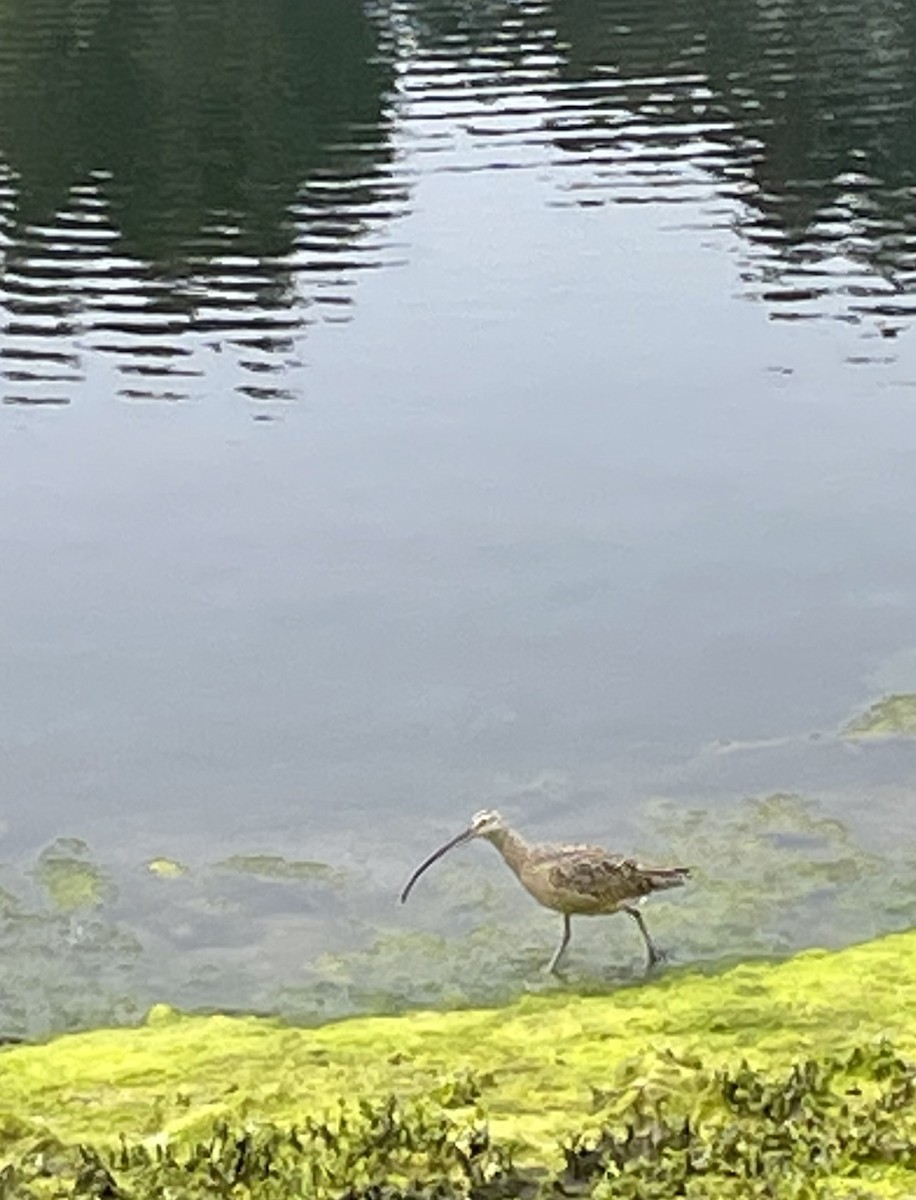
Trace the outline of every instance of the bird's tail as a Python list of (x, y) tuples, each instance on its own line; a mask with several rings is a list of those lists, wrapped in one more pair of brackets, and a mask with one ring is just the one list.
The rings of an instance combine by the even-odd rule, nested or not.
[(683, 886), (690, 875), (690, 868), (686, 867), (656, 868), (646, 866), (643, 870), (651, 890), (663, 890)]

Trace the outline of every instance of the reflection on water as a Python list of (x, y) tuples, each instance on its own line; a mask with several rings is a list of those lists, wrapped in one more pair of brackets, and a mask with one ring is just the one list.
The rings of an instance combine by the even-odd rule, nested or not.
[(552, 4), (479, 5), (459, 13), (449, 3), (404, 5), (404, 20), (411, 23), (419, 46), (404, 63), (401, 91), (423, 150), (452, 150), (459, 129), (474, 147), (450, 169), (511, 167), (556, 170), (557, 203), (698, 203), (708, 229), (736, 227), (746, 239), (741, 268), (744, 295), (765, 302), (776, 318), (833, 317), (857, 323), (869, 317), (868, 334), (892, 339), (916, 307), (916, 152), (912, 83), (916, 44), (916, 18), (905, 0), (889, 0), (863, 14), (854, 3), (785, 2), (666, 0), (557, 0)]
[(253, 398), (280, 399), (289, 394), (280, 376), (300, 364), (296, 335), (315, 320), (337, 319), (349, 304), (353, 273), (393, 259), (376, 233), (404, 205), (404, 187), (392, 178), (385, 96), (392, 70), (377, 57), (372, 32), (357, 0), (271, 0), (254, 8), (224, 3), (82, 4), (77, 16), (67, 0), (43, 0), (31, 6), (0, 6), (0, 192), (2, 245), (3, 370), (8, 401), (62, 403), (77, 393), (86, 356), (111, 356), (121, 397), (179, 399), (200, 392), (210, 353), (231, 353), (240, 391)]
[(121, 397), (177, 399), (200, 393), (212, 351), (230, 351), (237, 389), (255, 400), (292, 397), (288, 379), (302, 365), (301, 342), (311, 322), (345, 316), (357, 272), (398, 262), (407, 251), (388, 242), (409, 201), (411, 172), (403, 157), (439, 155), (443, 171), (528, 170), (553, 172), (556, 204), (699, 203), (706, 228), (738, 228), (744, 236), (740, 289), (782, 319), (829, 317), (862, 324), (874, 344), (861, 358), (882, 357), (916, 310), (916, 137), (912, 96), (916, 19), (906, 0), (887, 0), (867, 11), (846, 0), (824, 6), (811, 0), (760, 3), (753, 0), (565, 0), (458, 5), (446, 0), (375, 5), (366, 15), (356, 0), (269, 0), (252, 11), (228, 2), (81, 5), (77, 17), (66, 0), (0, 6), (0, 227), (5, 393), (10, 402), (65, 402), (78, 394), (84, 356), (110, 355)]

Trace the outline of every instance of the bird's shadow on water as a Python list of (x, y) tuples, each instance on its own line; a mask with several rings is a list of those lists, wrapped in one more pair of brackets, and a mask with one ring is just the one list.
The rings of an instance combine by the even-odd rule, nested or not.
[(521, 980), (521, 987), (525, 994), (559, 994), (592, 995), (606, 994), (619, 988), (639, 986), (653, 981), (655, 974), (620, 966), (612, 966), (603, 971), (582, 972), (571, 969), (555, 975), (548, 975), (543, 967)]
[(678, 980), (699, 975), (710, 978), (722, 976), (736, 968), (750, 963), (774, 965), (786, 961), (786, 956), (772, 953), (760, 953), (752, 955), (735, 954), (713, 960), (669, 961), (661, 966), (649, 969), (634, 967), (614, 966), (603, 972), (581, 973), (558, 982), (559, 986), (554, 990), (582, 996), (605, 996), (612, 992), (668, 985)]
[(665, 961), (650, 967), (643, 963), (610, 962), (602, 966), (572, 964), (551, 975), (542, 964), (522, 980), (523, 992), (530, 994), (549, 994), (554, 993), (593, 996), (604, 995), (622, 989), (629, 989), (655, 985), (677, 977), (701, 971), (705, 974), (716, 974), (748, 959), (735, 956), (733, 960), (704, 963), (680, 959), (665, 951)]

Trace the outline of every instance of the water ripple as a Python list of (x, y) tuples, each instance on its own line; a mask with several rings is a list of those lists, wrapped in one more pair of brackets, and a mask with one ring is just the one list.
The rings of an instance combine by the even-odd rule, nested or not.
[[(739, 267), (747, 298), (765, 303), (777, 319), (829, 318), (886, 328), (885, 319), (912, 317), (916, 143), (912, 136), (916, 35), (912, 11), (900, 0), (886, 0), (861, 29), (860, 7), (841, 0), (824, 5), (800, 0), (789, 7), (726, 3), (580, 3), (477, 5), (471, 20), (449, 3), (398, 5), (402, 43), (398, 92), (415, 153), (437, 158), (442, 172), (507, 169), (552, 172), (558, 205), (597, 207), (617, 203), (702, 205), (712, 229), (732, 228), (742, 234)], [(810, 273), (802, 287), (796, 282), (800, 265)]]
[[(124, 399), (200, 400), (208, 393), (214, 352), (221, 354), (219, 377), (258, 405), (289, 397), (292, 390), (255, 383), (267, 373), (293, 375), (302, 366), (296, 340), (316, 321), (339, 322), (359, 272), (400, 262), (400, 251), (377, 234), (405, 212), (409, 193), (389, 148), (384, 105), (388, 67), (371, 60), (372, 32), (358, 3), (307, 4), (294, 14), (272, 0), (242, 21), (226, 23), (219, 0), (198, 5), (189, 27), (169, 0), (150, 13), (124, 13), (119, 22), (95, 20), (88, 10), (76, 44), (69, 6), (56, 0), (39, 0), (28, 12), (0, 17), (0, 372), (7, 403), (68, 402), (91, 363)], [(239, 96), (260, 63), (271, 89)], [(42, 148), (31, 134), (31, 123), (55, 133)], [(134, 60), (135, 76), (128, 77), (117, 67), (126, 57)], [(95, 114), (100, 103), (112, 116), (101, 125)], [(188, 69), (180, 79), (170, 72), (183, 59)]]
[[(118, 393), (137, 400), (137, 378), (149, 383), (142, 395), (184, 400), (205, 395), (213, 351), (223, 353), (220, 375), (253, 401), (265, 403), (276, 394), (260, 377), (283, 371), (291, 395), (304, 339), (315, 322), (346, 320), (360, 273), (408, 263), (413, 249), (396, 235), (420, 175), (532, 171), (550, 182), (549, 205), (573, 209), (632, 204), (680, 207), (686, 225), (729, 233), (742, 295), (784, 321), (841, 320), (888, 342), (916, 316), (916, 140), (913, 136), (916, 17), (904, 0), (883, 0), (866, 13), (849, 0), (762, 6), (750, 0), (473, 0), (396, 0), (368, 5), (305, 3), (292, 20), (278, 0), (269, 0), (216, 47), (211, 32), (222, 25), (218, 0), (199, 6), (175, 60), (176, 3), (163, 0), (155, 14), (132, 14), (115, 30), (90, 4), (75, 27), (63, 0), (38, 0), (26, 10), (0, 18), (0, 370), (9, 402), (64, 402), (82, 378), (88, 355), (112, 364)], [(272, 87), (260, 88), (242, 62), (263, 70)], [(95, 114), (114, 101), (119, 110), (106, 125)], [(133, 54), (137, 79), (116, 70)]]

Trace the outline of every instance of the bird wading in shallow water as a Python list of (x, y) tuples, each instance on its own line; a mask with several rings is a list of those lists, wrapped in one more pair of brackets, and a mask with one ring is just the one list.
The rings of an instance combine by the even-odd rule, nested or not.
[(570, 941), (572, 916), (593, 916), (625, 912), (635, 920), (646, 945), (649, 969), (665, 958), (652, 939), (637, 905), (649, 894), (683, 885), (691, 872), (685, 867), (648, 867), (633, 860), (613, 855), (601, 847), (582, 845), (531, 844), (507, 825), (498, 812), (483, 809), (474, 815), (468, 828), (434, 852), (414, 871), (401, 893), (400, 901), (405, 902), (419, 877), (445, 853), (464, 842), (481, 837), (492, 843), (529, 893), (542, 905), (563, 915), (564, 926), (560, 942), (547, 967), (548, 972), (555, 973)]

